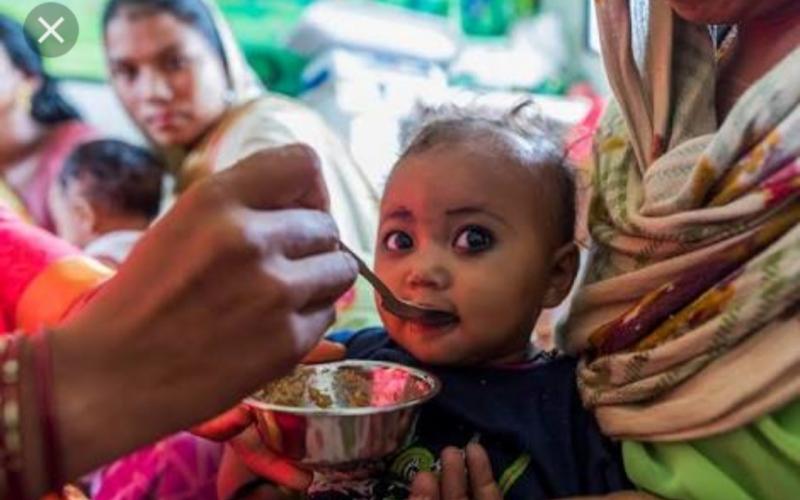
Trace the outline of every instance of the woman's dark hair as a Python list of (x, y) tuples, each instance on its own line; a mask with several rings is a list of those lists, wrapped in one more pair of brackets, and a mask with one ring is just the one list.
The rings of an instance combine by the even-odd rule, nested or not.
[(65, 121), (81, 119), (79, 113), (64, 98), (59, 91), (56, 81), (44, 71), (42, 59), (35, 42), (25, 31), (22, 25), (4, 15), (0, 15), (0, 43), (7, 53), (14, 67), (29, 77), (39, 78), (41, 85), (32, 97), (31, 106), (31, 115), (37, 122), (47, 125), (55, 124)]
[(210, 45), (217, 53), (225, 68), (227, 69), (227, 62), (221, 39), (214, 22), (212, 14), (202, 0), (109, 0), (105, 8), (102, 19), (103, 31), (106, 31), (111, 20), (117, 16), (122, 8), (134, 9), (136, 13), (146, 14), (167, 13), (193, 28), (205, 38)]

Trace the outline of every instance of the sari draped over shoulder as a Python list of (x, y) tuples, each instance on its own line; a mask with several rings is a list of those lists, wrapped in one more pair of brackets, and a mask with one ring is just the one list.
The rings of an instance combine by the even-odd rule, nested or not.
[[(559, 336), (563, 348), (583, 355), (577, 381), (585, 404), (593, 409), (605, 433), (623, 439), (627, 470), (638, 485), (671, 498), (779, 498), (800, 488), (800, 214), (800, 47), (791, 52), (748, 90), (721, 123), (716, 122), (715, 92), (718, 61), (731, 56), (732, 36), (716, 48), (706, 27), (683, 22), (663, 1), (598, 0), (597, 6), (604, 60), (616, 100), (609, 106), (596, 137), (594, 185), (589, 221), (593, 242), (587, 275), (573, 303), (570, 318)], [(726, 492), (709, 496), (703, 481)]]

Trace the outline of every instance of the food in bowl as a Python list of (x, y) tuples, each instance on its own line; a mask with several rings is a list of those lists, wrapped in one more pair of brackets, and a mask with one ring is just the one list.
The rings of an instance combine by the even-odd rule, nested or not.
[(269, 384), (244, 401), (256, 416), (256, 426), (262, 441), (269, 449), (303, 466), (321, 472), (334, 470), (338, 472), (349, 471), (377, 461), (398, 450), (412, 439), (414, 425), (420, 406), (439, 392), (440, 382), (436, 377), (422, 370), (388, 362), (356, 360), (349, 360), (329, 364), (301, 366), (286, 377)]
[(253, 398), (268, 404), (288, 407), (325, 409), (334, 408), (364, 408), (372, 406), (380, 407), (412, 401), (425, 396), (432, 388), (431, 383), (422, 378), (417, 378), (404, 367), (384, 367), (378, 370), (371, 367), (357, 366), (302, 366), (295, 368), (291, 374), (269, 384), (255, 394)]

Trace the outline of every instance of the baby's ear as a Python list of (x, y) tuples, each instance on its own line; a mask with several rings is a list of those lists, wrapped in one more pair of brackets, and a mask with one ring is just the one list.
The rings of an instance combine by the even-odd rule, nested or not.
[(550, 280), (542, 305), (543, 308), (551, 308), (556, 307), (566, 299), (570, 292), (574, 283), (577, 273), (580, 259), (578, 247), (574, 242), (570, 242), (557, 250), (553, 255), (550, 273)]

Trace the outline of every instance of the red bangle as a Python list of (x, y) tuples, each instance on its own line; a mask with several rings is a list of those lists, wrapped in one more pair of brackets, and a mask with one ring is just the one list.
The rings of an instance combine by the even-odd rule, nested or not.
[(22, 450), (20, 420), (19, 354), (22, 350), (22, 343), (27, 341), (24, 335), (17, 333), (0, 337), (0, 382), (2, 386), (0, 393), (0, 434), (2, 438), (0, 448), (2, 459), (2, 468), (5, 472), (9, 498), (25, 498), (24, 483), (22, 476)]
[(52, 371), (51, 354), (48, 330), (43, 330), (32, 338), (33, 344), (33, 355), (34, 359), (36, 395), (41, 422), (43, 454), (46, 484), (49, 491), (55, 491), (62, 486), (63, 482), (62, 466), (59, 453), (60, 436), (58, 430), (52, 393)]

